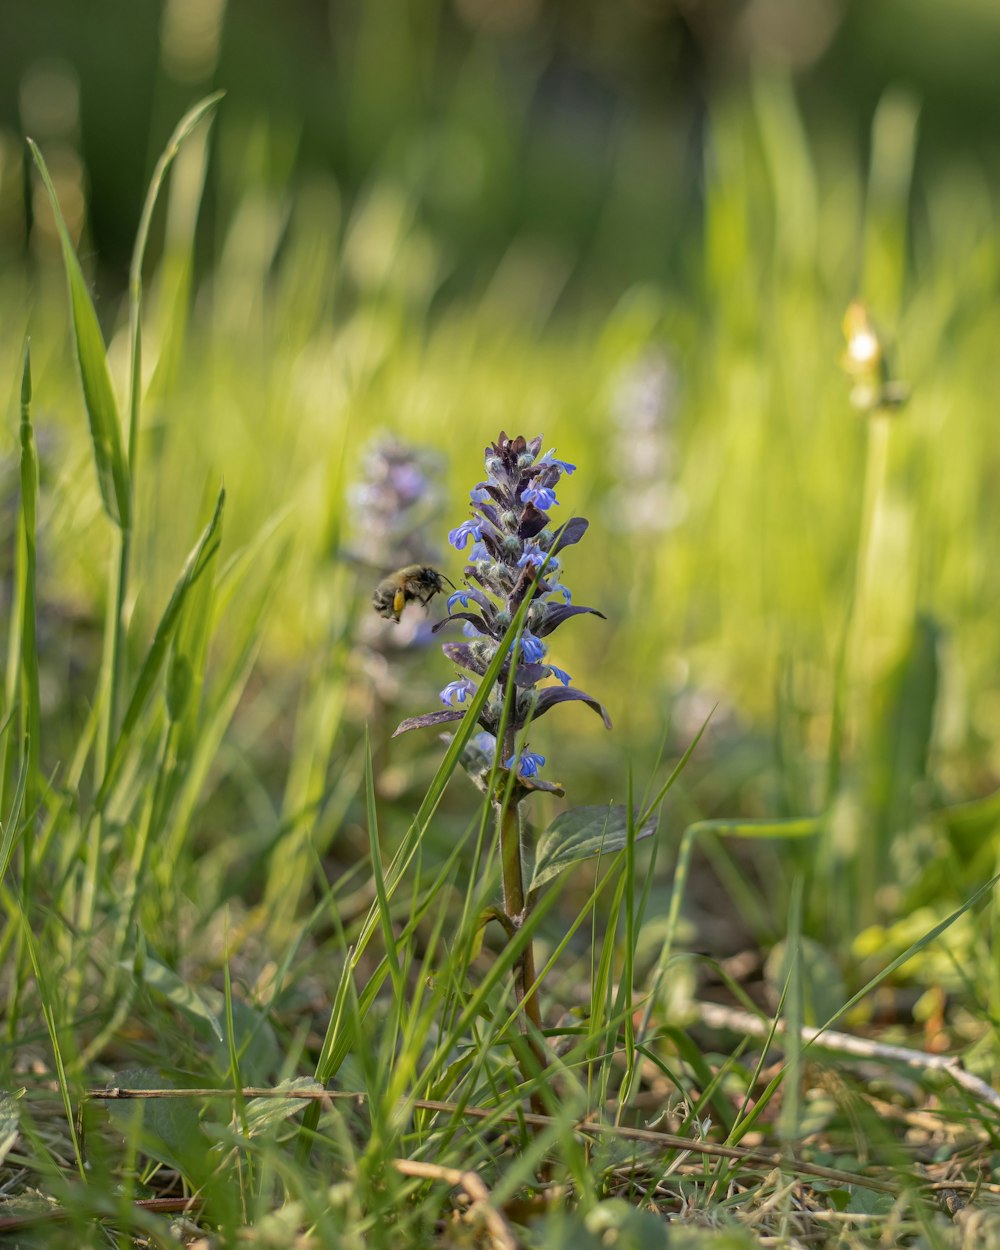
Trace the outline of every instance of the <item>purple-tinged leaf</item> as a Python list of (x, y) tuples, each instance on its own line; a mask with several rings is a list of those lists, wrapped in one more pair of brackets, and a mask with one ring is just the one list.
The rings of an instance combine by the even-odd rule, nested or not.
[(500, 529), (499, 517), (496, 508), (489, 504), (483, 503), (477, 505), (482, 515), (496, 528)]
[(494, 534), (483, 528), (482, 535), (482, 539), (483, 543), (495, 561), (499, 562), (502, 558), (503, 550), (501, 542)]
[(463, 719), (466, 713), (462, 710), (450, 709), (449, 710), (437, 711), (406, 719), (402, 721), (391, 736), (395, 737), (414, 729), (429, 727)]
[(519, 575), (508, 596), (508, 609), (512, 614), (517, 611), (534, 581), (535, 571), (531, 565), (526, 565), (519, 571)]
[(541, 449), (543, 436), (540, 434), (530, 440), (526, 446), (527, 450), (530, 451), (533, 456), (537, 456)]
[(548, 781), (538, 778), (524, 779), (518, 777), (518, 783), (521, 789), (528, 792), (535, 791), (550, 793), (557, 797), (562, 797), (566, 794), (563, 786), (559, 783)]
[(550, 549), (551, 553), (555, 554), (565, 547), (578, 543), (589, 526), (588, 519), (581, 517), (572, 517), (556, 531), (553, 543)]
[[(534, 663), (519, 664), (516, 670), (514, 680), (516, 686), (523, 688), (530, 688), (548, 676), (549, 670), (547, 665)], [(504, 669), (501, 680), (505, 680), (506, 676), (506, 669)]]
[(442, 628), (453, 621), (464, 620), (472, 623), (481, 634), (489, 635), (489, 629), (480, 615), (466, 611), (459, 610), (451, 612), (448, 616), (433, 624), (432, 632), (436, 633)]
[(479, 658), (467, 644), (455, 643), (444, 643), (442, 647), (442, 651), (448, 659), (462, 667), (480, 676), (485, 675), (489, 663)]
[(605, 614), (595, 609), (580, 605), (559, 605), (553, 604), (548, 606), (548, 610), (544, 618), (535, 629), (536, 636), (543, 637), (554, 631), (562, 622), (571, 617), (582, 614), (592, 614), (606, 620)]
[(549, 519), (547, 514), (536, 508), (534, 504), (529, 502), (523, 513), (518, 529), (518, 537), (522, 539), (529, 539), (534, 537), (544, 529)]
[(579, 701), (584, 703), (601, 716), (606, 728), (612, 729), (611, 720), (602, 704), (591, 696), (576, 687), (547, 687), (540, 691), (535, 706), (534, 715), (536, 719), (558, 703), (573, 701)]

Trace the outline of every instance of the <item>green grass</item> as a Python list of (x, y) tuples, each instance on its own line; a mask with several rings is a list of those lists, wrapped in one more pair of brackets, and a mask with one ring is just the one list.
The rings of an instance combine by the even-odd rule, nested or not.
[[(443, 291), (446, 245), (419, 226), (420, 205), (385, 177), (332, 228), (333, 189), (265, 182), (217, 104), (220, 159), (242, 187), (210, 272), (196, 282), (197, 189), (214, 174), (201, 110), (179, 126), (171, 174), (158, 166), (121, 311), (93, 304), (69, 234), (0, 281), (3, 324), (31, 330), (31, 361), (17, 332), (0, 340), (0, 376), (10, 379), (9, 587), (1, 799), (0, 1220), (21, 1221), (20, 1244), (179, 1244), (212, 1227), (222, 1242), (375, 1247), (454, 1245), (643, 1246), (669, 1245), (964, 1245), (946, 1201), (971, 1200), (983, 1246), (995, 1239), (996, 1112), (942, 1072), (851, 1060), (809, 1045), (731, 1036), (698, 1024), (697, 1000), (723, 997), (779, 1020), (954, 1051), (986, 1082), (998, 1080), (995, 914), (999, 567), (996, 560), (997, 223), (991, 205), (963, 197), (961, 175), (910, 189), (914, 115), (890, 96), (874, 118), (875, 174), (811, 151), (787, 85), (778, 79), (712, 111), (703, 228), (691, 232), (688, 282), (552, 312), (542, 272), (490, 283), (473, 299)], [(553, 657), (611, 710), (615, 731), (565, 706), (530, 729), (573, 806), (625, 804), (604, 853), (549, 881), (513, 938), (483, 920), (499, 896), (500, 866), (493, 814), (456, 765), (470, 722), (446, 750), (431, 731), (390, 739), (396, 721), (432, 707), (452, 668), (436, 648), (380, 651), (366, 632), (374, 571), (349, 556), (368, 520), (352, 500), (365, 449), (381, 428), (445, 456), (433, 541), (462, 519), (487, 439), (539, 432), (579, 469), (561, 485), (562, 508), (592, 521), (584, 542), (564, 553), (574, 598), (606, 613), (559, 634)], [(613, 417), (627, 370), (652, 367), (664, 354), (679, 381), (670, 490), (684, 505), (667, 529), (644, 517), (628, 439)], [(912, 399), (892, 418), (857, 414), (838, 363), (842, 311), (860, 291), (887, 332)], [(533, 945), (549, 1065), (543, 1074), (521, 1030), (511, 971)], [(167, 215), (161, 256), (143, 261), (158, 194)], [(541, 794), (530, 809), (536, 836), (565, 805)], [(639, 839), (647, 813), (660, 819), (656, 839)]]

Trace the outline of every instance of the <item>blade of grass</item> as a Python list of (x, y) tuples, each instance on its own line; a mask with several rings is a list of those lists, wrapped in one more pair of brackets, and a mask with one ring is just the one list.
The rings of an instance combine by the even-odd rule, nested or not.
[(365, 796), (368, 836), (373, 878), (386, 955), (396, 997), (397, 1009), (402, 1010), (405, 1002), (406, 990), (396, 948), (396, 939), (393, 932), (389, 901), (386, 891), (378, 833), (378, 822), (374, 783), (370, 734), (366, 725), (364, 741), (365, 755)]
[(146, 705), (164, 663), (170, 642), (178, 625), (186, 599), (192, 587), (204, 573), (217, 553), (221, 542), (221, 527), (225, 502), (225, 489), (219, 493), (213, 515), (188, 557), (158, 625), (138, 677), (116, 741), (109, 758), (105, 775), (95, 800), (95, 807), (102, 810), (114, 783), (132, 734)]
[(97, 316), (65, 222), (47, 166), (37, 145), (29, 138), (27, 142), (49, 197), (60, 241), (68, 284), (74, 346), (90, 426), (92, 446), (102, 501), (109, 516), (119, 529), (129, 529), (131, 522), (131, 486), (128, 466), (123, 446), (119, 414), (108, 367), (105, 347)]
[(65, 1114), (77, 1169), (82, 1180), (86, 1183), (87, 1174), (82, 1155), (66, 1073), (63, 1052), (53, 1006), (56, 997), (42, 966), (27, 917), (22, 910), (20, 914), (23, 934), (38, 987), (41, 1000), (42, 1010), (53, 1053), (57, 1082)]
[[(41, 728), (40, 689), (36, 613), (36, 550), (38, 467), (31, 416), (32, 385), (29, 347), (26, 343), (21, 386), (20, 459), (21, 502), (18, 582), (22, 613), (20, 631), (20, 736), (26, 755), (25, 803), (29, 821), (35, 822), (41, 787), (39, 759)], [(33, 837), (27, 836), (23, 842), (23, 893), (26, 900), (30, 894)]]

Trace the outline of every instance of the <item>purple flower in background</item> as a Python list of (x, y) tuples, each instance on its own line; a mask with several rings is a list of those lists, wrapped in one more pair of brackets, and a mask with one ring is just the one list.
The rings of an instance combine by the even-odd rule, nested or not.
[(642, 534), (672, 528), (684, 518), (688, 502), (679, 481), (677, 432), (680, 392), (678, 375), (666, 354), (653, 347), (620, 368), (613, 380), (610, 414), (619, 434), (609, 442), (611, 454), (609, 467), (617, 483), (608, 496), (607, 504), (609, 521), (618, 528)]

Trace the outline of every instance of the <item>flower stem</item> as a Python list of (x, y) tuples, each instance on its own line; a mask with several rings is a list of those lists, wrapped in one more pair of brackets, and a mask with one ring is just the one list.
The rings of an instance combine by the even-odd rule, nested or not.
[[(522, 869), (521, 827), (518, 804), (497, 804), (497, 810), (503, 890), (503, 910), (514, 931), (523, 924), (527, 912)], [(533, 943), (528, 940), (513, 969), (515, 997), (521, 1011), (519, 1022), (521, 1032), (527, 1036), (535, 1064), (535, 1071), (522, 1058), (521, 1065), (523, 1077), (529, 1083), (537, 1077), (538, 1071), (547, 1065), (541, 1039), (542, 1023), (535, 984), (536, 976)], [(531, 1103), (533, 1110), (542, 1105), (538, 1092), (532, 1092)]]

